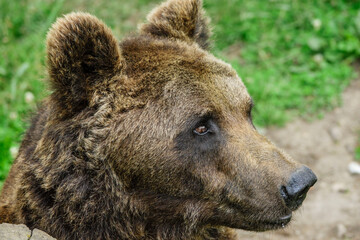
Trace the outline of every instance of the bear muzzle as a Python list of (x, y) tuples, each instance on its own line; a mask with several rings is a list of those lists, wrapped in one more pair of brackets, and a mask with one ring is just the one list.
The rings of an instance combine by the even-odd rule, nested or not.
[(304, 200), (309, 189), (316, 183), (317, 179), (316, 175), (314, 174), (312, 170), (307, 167), (303, 166), (295, 171), (291, 176), (286, 186), (282, 186), (280, 189), (280, 193), (284, 200), (286, 205), (289, 209), (293, 211), (299, 208)]

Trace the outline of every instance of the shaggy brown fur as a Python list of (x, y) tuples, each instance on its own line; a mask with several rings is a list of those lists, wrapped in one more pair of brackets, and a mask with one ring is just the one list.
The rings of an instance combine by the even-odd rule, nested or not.
[[(279, 193), (279, 187), (285, 185), (290, 176), (299, 166), (254, 129), (250, 116), (252, 101), (241, 80), (229, 65), (217, 59), (206, 51), (210, 33), (200, 0), (170, 0), (153, 11), (137, 36), (125, 39), (119, 44), (107, 27), (95, 17), (84, 13), (72, 13), (57, 21), (48, 34), (47, 42), (48, 69), (53, 93), (42, 105), (23, 141), (20, 150), (3, 188), (0, 200), (0, 222), (23, 223), (32, 228), (39, 228), (59, 239), (235, 239), (231, 227), (253, 230), (264, 230), (282, 227), (278, 219), (291, 213)], [(207, 129), (206, 134), (198, 134)]]

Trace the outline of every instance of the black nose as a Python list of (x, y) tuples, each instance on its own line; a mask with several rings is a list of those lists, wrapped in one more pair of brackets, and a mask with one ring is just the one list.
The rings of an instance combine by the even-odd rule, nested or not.
[(311, 187), (316, 183), (317, 179), (316, 175), (312, 172), (312, 170), (306, 167), (302, 167), (294, 172), (291, 176), (289, 181), (287, 185), (281, 187), (280, 192), (285, 201), (286, 205), (292, 210), (296, 210), (302, 203), (306, 196), (306, 194), (310, 188)]

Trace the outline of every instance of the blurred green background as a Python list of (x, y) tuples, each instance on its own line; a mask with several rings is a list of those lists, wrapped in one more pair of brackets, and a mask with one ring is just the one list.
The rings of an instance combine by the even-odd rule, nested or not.
[[(204, 0), (204, 5), (214, 28), (214, 45), (212, 52), (217, 56), (230, 62), (244, 81), (256, 104), (254, 112), (256, 126), (282, 125), (293, 118), (302, 117), (311, 119), (321, 117), (327, 111), (342, 103), (340, 95), (349, 82), (357, 76), (352, 65), (358, 58), (360, 54), (360, 2), (355, 0), (229, 0), (225, 1), (213, 0)], [(17, 153), (19, 145), (32, 113), (36, 110), (36, 106), (48, 93), (46, 80), (45, 55), (45, 41), (47, 31), (56, 18), (72, 11), (87, 11), (105, 21), (113, 30), (118, 39), (136, 30), (137, 25), (143, 22), (147, 14), (160, 0), (58, 0), (0, 0), (0, 188)], [(360, 146), (355, 153), (360, 159)]]

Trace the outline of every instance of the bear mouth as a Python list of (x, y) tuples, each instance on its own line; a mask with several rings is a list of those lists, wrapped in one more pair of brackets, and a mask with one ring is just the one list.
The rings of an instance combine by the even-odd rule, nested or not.
[(263, 226), (264, 226), (264, 231), (266, 230), (270, 230), (282, 228), (285, 228), (290, 221), (291, 221), (292, 215), (291, 213), (285, 216), (281, 217), (278, 219), (274, 221), (266, 221), (262, 222), (258, 225)]
[(251, 231), (261, 231), (274, 230), (284, 228), (289, 224), (292, 218), (292, 211), (287, 208), (285, 214), (283, 215), (278, 214), (277, 211), (271, 212), (273, 213), (268, 212), (264, 212), (261, 214), (252, 214), (248, 212), (244, 212), (242, 208), (236, 205), (232, 204), (230, 208), (229, 206), (222, 208), (227, 210), (221, 212), (219, 221), (222, 221), (223, 225), (231, 228), (240, 229)]
[(291, 212), (290, 214), (279, 218), (275, 220), (268, 220), (262, 221), (262, 220), (251, 222), (249, 222), (242, 226), (241, 229), (251, 231), (259, 231), (259, 232), (263, 231), (274, 230), (284, 228), (290, 223), (292, 216)]

